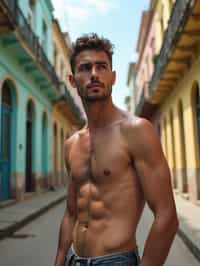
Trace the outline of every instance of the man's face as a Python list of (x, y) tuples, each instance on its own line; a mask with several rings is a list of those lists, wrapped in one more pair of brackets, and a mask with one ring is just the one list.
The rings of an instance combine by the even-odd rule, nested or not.
[(70, 78), (71, 84), (78, 89), (78, 92), (83, 101), (91, 101), (89, 102), (95, 101), (104, 100), (110, 97), (112, 92), (112, 86), (115, 81), (115, 72), (112, 71), (110, 63), (108, 56), (104, 51), (90, 50), (86, 50), (79, 53), (76, 58), (74, 74)]

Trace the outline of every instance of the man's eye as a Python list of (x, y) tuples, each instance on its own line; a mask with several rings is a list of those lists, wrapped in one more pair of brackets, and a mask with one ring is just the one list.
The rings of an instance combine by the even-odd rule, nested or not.
[(108, 67), (106, 65), (102, 64), (103, 65), (99, 65), (98, 68), (101, 69), (106, 69)]
[(80, 66), (79, 70), (82, 71), (88, 71), (92, 68), (91, 67), (90, 65), (84, 65)]

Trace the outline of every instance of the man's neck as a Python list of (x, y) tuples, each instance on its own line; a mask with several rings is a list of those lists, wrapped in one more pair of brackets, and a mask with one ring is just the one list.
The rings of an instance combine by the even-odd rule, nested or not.
[(111, 99), (108, 99), (110, 100), (91, 102), (91, 103), (84, 104), (88, 120), (88, 126), (90, 130), (95, 131), (99, 129), (103, 128), (114, 122), (115, 116), (117, 112), (117, 108), (114, 105)]

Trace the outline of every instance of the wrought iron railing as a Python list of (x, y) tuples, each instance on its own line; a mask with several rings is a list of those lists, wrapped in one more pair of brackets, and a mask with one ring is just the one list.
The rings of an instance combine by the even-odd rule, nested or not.
[(44, 51), (39, 42), (38, 38), (31, 28), (31, 27), (24, 15), (22, 11), (19, 7), (16, 0), (1, 0), (4, 5), (4, 7), (6, 7), (8, 14), (9, 18), (18, 30), (21, 36), (26, 43), (29, 47), (32, 52), (35, 56), (36, 60), (41, 66), (48, 75), (48, 76), (50, 80), (54, 85), (57, 90), (61, 90), (59, 88), (59, 80), (56, 74), (55, 70), (53, 66), (49, 61)]
[(183, 29), (186, 19), (190, 10), (190, 7), (194, 4), (195, 0), (176, 0), (175, 4), (174, 4), (171, 16), (168, 25), (168, 27), (165, 33), (162, 47), (161, 48), (160, 53), (157, 59), (154, 71), (152, 78), (150, 82), (150, 96), (152, 96), (156, 87), (167, 64), (168, 59), (180, 34)]
[(143, 91), (142, 89), (141, 97), (140, 95), (139, 101), (136, 106), (135, 110), (135, 114), (139, 116), (141, 115), (142, 110), (145, 103), (144, 89)]
[(62, 98), (66, 101), (67, 107), (68, 105), (70, 109), (73, 114), (74, 115), (77, 122), (80, 126), (83, 126), (85, 123), (86, 122), (80, 109), (74, 100), (74, 99), (71, 94), (69, 90), (67, 89), (66, 85), (62, 82), (61, 81), (61, 85), (63, 89), (62, 88), (63, 93), (61, 94), (63, 94)]

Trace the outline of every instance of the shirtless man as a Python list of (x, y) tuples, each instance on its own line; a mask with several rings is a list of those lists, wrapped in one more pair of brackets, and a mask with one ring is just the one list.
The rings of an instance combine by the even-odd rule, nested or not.
[[(89, 34), (78, 38), (72, 50), (71, 59), (72, 74), (69, 79), (73, 87), (77, 88), (84, 105), (88, 120), (88, 126), (76, 133), (65, 142), (65, 153), (66, 165), (69, 173), (68, 184), (67, 205), (61, 225), (57, 255), (55, 266), (67, 265), (71, 266), (102, 265), (163, 266), (178, 227), (177, 217), (170, 180), (170, 173), (160, 145), (159, 139), (152, 126), (148, 121), (121, 110), (114, 105), (111, 98), (112, 86), (115, 82), (116, 74), (112, 69), (112, 61), (113, 47), (109, 40), (99, 37), (95, 34)], [(136, 251), (136, 229), (146, 202), (154, 214), (154, 220), (144, 247), (144, 252), (139, 263)]]

